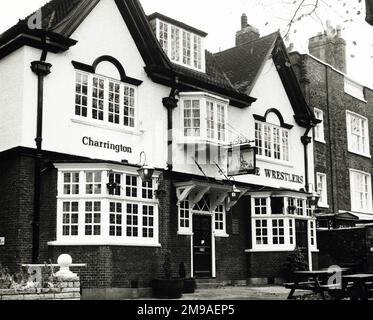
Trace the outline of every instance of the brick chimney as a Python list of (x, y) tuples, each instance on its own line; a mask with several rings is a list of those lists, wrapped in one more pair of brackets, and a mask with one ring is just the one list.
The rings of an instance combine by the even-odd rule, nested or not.
[(335, 30), (331, 25), (329, 20), (327, 23), (327, 30), (323, 33), (320, 32), (318, 35), (309, 39), (309, 53), (319, 59), (331, 65), (335, 68), (345, 73), (347, 72), (346, 57), (346, 41), (342, 38), (341, 33), (341, 27), (337, 26)]
[(237, 46), (250, 42), (259, 38), (260, 36), (259, 30), (248, 24), (247, 14), (242, 14), (241, 19), (241, 30), (237, 31), (236, 36), (236, 46)]

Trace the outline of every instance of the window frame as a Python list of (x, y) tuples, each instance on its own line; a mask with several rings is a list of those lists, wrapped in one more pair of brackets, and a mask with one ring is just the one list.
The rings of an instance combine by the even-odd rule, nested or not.
[[(259, 194), (251, 195), (251, 222), (252, 248), (245, 251), (250, 252), (259, 252), (282, 251), (293, 251), (296, 246), (296, 220), (307, 220), (305, 221), (315, 220), (313, 212), (309, 216), (306, 205), (307, 198), (303, 196), (287, 195), (274, 195), (270, 193), (266, 194)], [(261, 221), (265, 220), (267, 224), (267, 230), (268, 244), (258, 244), (256, 240), (257, 236), (257, 230), (256, 225), (257, 221)], [(283, 213), (281, 214), (272, 213), (271, 202), (271, 197), (282, 197), (284, 202)], [(266, 199), (267, 210), (267, 214), (255, 214), (255, 199)], [(301, 215), (297, 215), (297, 210), (292, 214), (288, 212), (289, 199), (294, 199), (294, 205), (297, 207), (298, 200), (301, 201), (303, 214)], [(279, 228), (283, 231), (284, 235), (275, 235), (274, 228)], [(275, 243), (274, 238), (284, 238), (284, 243)], [(275, 221), (282, 221), (284, 226), (277, 227)], [(311, 249), (315, 252), (317, 249), (317, 245)], [(311, 242), (310, 235), (308, 232), (309, 242)]]
[(324, 111), (318, 108), (314, 108), (314, 111), (316, 119), (323, 121), (322, 122), (316, 125), (314, 129), (314, 140), (321, 143), (326, 143), (325, 139), (325, 135), (324, 116)]
[[(318, 207), (323, 208), (329, 208), (328, 199), (328, 185), (327, 174), (319, 172), (317, 172), (316, 175), (316, 191), (319, 195), (320, 194), (320, 198), (318, 205)], [(323, 185), (322, 188), (322, 192), (320, 193), (319, 192), (319, 188), (320, 178)]]
[[(94, 126), (103, 127), (133, 133), (139, 131), (139, 118), (138, 87), (128, 83), (102, 75), (88, 72), (78, 69), (74, 69), (74, 83), (75, 87), (74, 94), (74, 108), (72, 120), (75, 122), (79, 122), (90, 124)], [(95, 77), (104, 81), (103, 116), (103, 120), (93, 118), (93, 80)], [(78, 115), (77, 112), (77, 80), (78, 74), (88, 77), (87, 110), (87, 116)], [(112, 112), (110, 110), (110, 84), (119, 85), (119, 124), (114, 122), (109, 122), (109, 117)], [(125, 125), (125, 108), (134, 109), (134, 116), (128, 118), (133, 118), (134, 126)], [(133, 92), (133, 98), (130, 96), (128, 97), (124, 94), (127, 87), (129, 92)], [(128, 99), (133, 106), (125, 105), (125, 100)]]
[[(271, 123), (255, 120), (254, 124), (255, 128), (255, 144), (258, 149), (257, 158), (263, 161), (273, 161), (279, 163), (290, 164), (291, 160), (290, 150), (291, 140), (291, 130), (282, 127)], [(280, 151), (275, 152), (275, 141), (277, 141), (278, 149)], [(278, 139), (275, 139), (274, 131), (278, 131)], [(274, 156), (279, 153), (280, 155), (280, 159), (278, 159)], [(285, 139), (286, 137), (286, 142), (284, 145)]]
[[(180, 140), (187, 143), (194, 143), (200, 141), (206, 142), (207, 141), (214, 144), (226, 144), (228, 139), (228, 116), (229, 100), (221, 98), (217, 96), (202, 92), (194, 92), (192, 93), (180, 93), (180, 99), (179, 103), (180, 109)], [(187, 128), (192, 130), (196, 129), (194, 126), (190, 127), (185, 127), (185, 101), (196, 101), (198, 100), (199, 102), (199, 135), (185, 135)], [(219, 120), (218, 108), (224, 108), (224, 120), (225, 122), (222, 130), (219, 130), (221, 123)], [(214, 129), (213, 127), (214, 136), (213, 138), (209, 137), (209, 129), (208, 125), (211, 124), (211, 119), (213, 120)], [(211, 113), (208, 113), (208, 110), (211, 105), (209, 104), (213, 104), (213, 113), (211, 118)], [(224, 140), (219, 140), (219, 134), (223, 135)], [(198, 118), (190, 117), (191, 121)], [(209, 114), (210, 118), (207, 118)]]
[[(372, 183), (371, 174), (363, 171), (353, 169), (349, 169), (350, 188), (351, 210), (351, 211), (355, 212), (366, 213), (371, 213), (372, 209), (373, 209), (372, 198)], [(357, 205), (358, 199), (354, 198), (355, 193), (361, 193), (361, 190), (355, 190), (355, 181), (353, 177), (354, 176), (359, 175), (367, 179), (367, 186), (366, 207), (359, 206)]]
[[(157, 39), (160, 43), (162, 48), (171, 61), (171, 62), (182, 66), (188, 68), (201, 72), (206, 73), (205, 53), (204, 38), (197, 34), (166, 21), (158, 18), (156, 20), (156, 35)], [(167, 26), (168, 40), (161, 39), (161, 26), (162, 24)], [(180, 51), (176, 52), (173, 47), (174, 42), (176, 46), (177, 41), (174, 41), (172, 32), (175, 30), (175, 36), (178, 31), (179, 37), (178, 46)], [(189, 40), (190, 47), (185, 47), (185, 40)], [(184, 62), (184, 56), (187, 57), (190, 62), (190, 64)], [(190, 53), (189, 57), (184, 54), (188, 52), (188, 48)], [(195, 59), (197, 56), (197, 66), (195, 66)], [(173, 58), (174, 53), (179, 59)], [(187, 37), (184, 40), (184, 35)], [(196, 45), (196, 40), (197, 42), (197, 48)]]
[[(369, 125), (369, 120), (365, 117), (357, 113), (353, 112), (349, 110), (346, 110), (346, 117), (347, 137), (348, 151), (351, 153), (357, 154), (366, 157), (371, 158), (370, 148)], [(363, 150), (359, 150), (360, 143), (356, 149), (353, 143), (353, 133), (351, 129), (352, 121), (352, 117), (356, 118), (361, 121), (361, 125), (360, 130), (365, 130), (364, 135), (363, 133), (360, 137), (362, 140), (363, 138), (362, 145)], [(364, 125), (365, 123), (365, 127), (364, 129)]]
[[(159, 203), (154, 194), (152, 199), (146, 199), (142, 198), (142, 185), (140, 176), (136, 176), (137, 182), (137, 197), (127, 197), (123, 189), (125, 180), (127, 175), (133, 176), (137, 175), (135, 169), (123, 170), (124, 168), (107, 166), (102, 167), (88, 164), (83, 165), (56, 164), (58, 178), (57, 185), (58, 192), (57, 199), (57, 228), (56, 241), (50, 242), (50, 245), (75, 245), (79, 246), (90, 245), (138, 246), (159, 247)], [(78, 236), (63, 236), (63, 225), (62, 221), (63, 213), (63, 202), (74, 202), (78, 203)], [(99, 202), (101, 207), (100, 213), (101, 217), (100, 225), (101, 235), (85, 235), (85, 224), (86, 213), (85, 206), (86, 202)], [(138, 205), (138, 237), (127, 237), (127, 204), (133, 204)], [(64, 173), (79, 172), (80, 182), (80, 193), (75, 195), (66, 195), (63, 193), (64, 181)], [(85, 181), (86, 172), (101, 172), (101, 193), (97, 194), (86, 194)], [(114, 215), (121, 215), (121, 223), (122, 236), (111, 235), (111, 215), (114, 214), (111, 210), (110, 203), (121, 204), (122, 212)], [(143, 238), (143, 230), (146, 226), (143, 225), (143, 206), (153, 207), (153, 227), (153, 237)], [(107, 185), (110, 173), (121, 174), (122, 188), (121, 195), (110, 194)], [(153, 177), (153, 190), (157, 189), (156, 182), (157, 176)]]

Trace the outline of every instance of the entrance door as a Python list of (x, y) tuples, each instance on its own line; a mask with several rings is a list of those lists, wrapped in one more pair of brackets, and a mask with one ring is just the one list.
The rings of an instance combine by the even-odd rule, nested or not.
[(295, 220), (296, 234), (296, 245), (302, 252), (307, 262), (308, 262), (308, 222), (304, 220)]
[(193, 215), (193, 251), (194, 269), (194, 273), (195, 277), (200, 278), (207, 278), (212, 276), (212, 235), (211, 224), (212, 220), (211, 216)]

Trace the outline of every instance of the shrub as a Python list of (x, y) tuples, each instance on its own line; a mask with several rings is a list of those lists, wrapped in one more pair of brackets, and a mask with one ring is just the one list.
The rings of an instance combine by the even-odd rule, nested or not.
[(283, 270), (285, 279), (292, 279), (293, 275), (295, 271), (304, 271), (308, 270), (308, 264), (306, 259), (301, 249), (300, 248), (296, 248), (291, 254), (289, 254), (283, 266)]

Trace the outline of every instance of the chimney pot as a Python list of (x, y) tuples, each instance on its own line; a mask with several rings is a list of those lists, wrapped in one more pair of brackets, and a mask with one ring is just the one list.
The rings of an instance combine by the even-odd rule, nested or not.
[(244, 12), (241, 17), (241, 30), (243, 30), (246, 26), (247, 28), (248, 23), (248, 19), (246, 14)]

